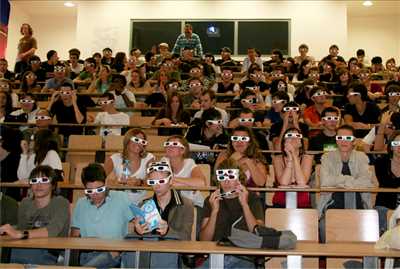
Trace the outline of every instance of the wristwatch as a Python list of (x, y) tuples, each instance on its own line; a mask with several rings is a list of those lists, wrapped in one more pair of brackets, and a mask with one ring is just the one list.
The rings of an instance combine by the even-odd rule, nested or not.
[(22, 236), (23, 235), (20, 239), (28, 239), (29, 237), (29, 231), (25, 230), (22, 232)]

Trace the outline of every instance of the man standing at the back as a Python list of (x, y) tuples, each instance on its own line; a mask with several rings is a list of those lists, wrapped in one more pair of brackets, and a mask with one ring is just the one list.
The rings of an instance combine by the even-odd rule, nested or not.
[(177, 39), (173, 49), (172, 52), (174, 54), (178, 54), (180, 55), (182, 50), (185, 48), (189, 48), (194, 50), (195, 57), (196, 56), (201, 58), (203, 52), (200, 38), (197, 34), (193, 33), (193, 29), (191, 24), (186, 24), (184, 29), (184, 33), (180, 34)]

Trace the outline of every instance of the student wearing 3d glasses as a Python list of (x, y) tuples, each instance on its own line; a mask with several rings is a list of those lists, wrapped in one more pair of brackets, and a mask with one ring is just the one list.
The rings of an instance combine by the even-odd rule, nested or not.
[[(32, 197), (25, 198), (20, 204), (18, 212), (18, 222), (17, 229), (10, 225), (6, 224), (0, 227), (0, 234), (6, 234), (14, 239), (24, 239), (54, 237), (66, 237), (68, 233), (70, 219), (69, 212), (69, 203), (64, 197), (53, 195), (56, 188), (55, 171), (49, 166), (37, 166), (31, 173), (29, 179), (30, 189), (32, 192)], [(46, 265), (57, 264), (58, 252), (44, 249), (12, 249), (10, 263), (37, 264)]]
[(219, 167), (222, 162), (227, 159), (232, 159), (239, 164), (246, 177), (245, 187), (264, 187), (268, 179), (268, 174), (264, 157), (259, 150), (259, 147), (252, 130), (244, 126), (239, 126), (233, 130), (227, 150), (220, 153), (215, 163), (215, 167)]
[[(367, 156), (364, 152), (356, 151), (354, 147), (355, 138), (354, 133), (354, 129), (348, 125), (343, 125), (337, 129), (336, 141), (338, 149), (324, 154), (321, 159), (321, 164), (320, 175), (321, 187), (354, 188), (365, 188), (374, 187), (373, 176), (369, 167), (369, 161)], [(327, 209), (332, 208), (344, 209), (344, 193), (340, 192), (330, 193), (324, 192), (326, 193), (321, 193), (320, 201), (318, 207), (320, 215)], [(359, 209), (364, 209), (371, 208), (371, 197), (370, 193), (356, 193), (356, 207)]]
[(66, 72), (66, 66), (62, 63), (57, 63), (54, 67), (54, 77), (46, 81), (46, 83), (42, 90), (42, 92), (49, 92), (51, 93), (60, 89), (64, 83), (68, 83), (73, 86), (72, 87), (74, 90), (74, 85), (72, 80), (67, 77)]
[[(181, 136), (171, 136), (164, 144), (165, 152), (165, 156), (160, 160), (166, 162), (170, 165), (171, 172), (173, 175), (173, 186), (183, 186), (198, 187), (205, 186), (206, 180), (204, 175), (199, 166), (197, 166), (194, 160), (188, 157), (189, 155), (189, 146), (186, 139)], [(199, 191), (181, 191), (181, 195), (193, 201), (193, 204), (203, 208), (204, 198)]]
[[(233, 159), (227, 159), (219, 164), (215, 173), (219, 188), (206, 198), (201, 226), (200, 237), (200, 241), (218, 241), (229, 236), (233, 225), (237, 228), (251, 232), (253, 232), (255, 226), (264, 223), (264, 211), (261, 203), (254, 193), (250, 192), (244, 187), (246, 178), (239, 166)], [(254, 263), (248, 259), (238, 256), (224, 255), (224, 266), (227, 268), (255, 268)], [(202, 266), (208, 269), (207, 262)]]
[[(299, 121), (300, 117), (300, 108), (297, 103), (293, 102), (287, 102), (284, 106), (280, 114), (282, 121), (277, 122), (272, 125), (270, 131), (270, 140), (272, 141), (274, 149), (279, 150), (281, 146), (281, 142), (286, 131), (290, 128), (295, 128), (300, 130), (304, 138), (308, 137), (308, 126), (305, 124)], [(305, 149), (308, 147), (306, 142)]]
[[(312, 170), (313, 159), (313, 155), (304, 154), (304, 147), (303, 136), (298, 128), (288, 128), (284, 134), (281, 144), (282, 155), (273, 155), (272, 159), (278, 186), (297, 186), (307, 188)], [(299, 192), (297, 195), (297, 200), (298, 208), (307, 208), (311, 207), (311, 202), (309, 192)], [(286, 192), (275, 192), (273, 199), (273, 203), (274, 207), (286, 207)]]
[[(132, 220), (134, 216), (129, 207), (131, 203), (126, 192), (116, 191), (109, 191), (105, 185), (106, 175), (104, 169), (100, 164), (92, 163), (83, 169), (82, 174), (82, 182), (85, 188), (84, 192), (86, 196), (79, 199), (73, 211), (71, 227), (71, 237), (95, 237), (105, 239), (122, 239), (128, 234), (128, 223)], [(115, 267), (120, 265), (120, 252), (107, 252), (89, 251), (80, 253), (80, 265), (91, 267)]]
[[(153, 197), (143, 203), (154, 201), (161, 218), (159, 221), (158, 227), (151, 231), (150, 224), (146, 222), (141, 218), (134, 218), (135, 233), (139, 235), (157, 235), (161, 238), (180, 240), (190, 240), (194, 217), (194, 211), (192, 202), (173, 189), (173, 173), (168, 163), (164, 162), (152, 162), (147, 169), (147, 185), (151, 186), (154, 193)], [(150, 260), (150, 268), (178, 268), (178, 255), (174, 253), (152, 253)], [(135, 261), (135, 255), (128, 253), (123, 257), (122, 268), (130, 268), (134, 267)]]

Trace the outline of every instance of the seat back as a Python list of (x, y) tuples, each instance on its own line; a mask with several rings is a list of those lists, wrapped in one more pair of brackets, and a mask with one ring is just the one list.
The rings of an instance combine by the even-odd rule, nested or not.
[(164, 152), (164, 148), (163, 146), (164, 142), (166, 142), (168, 138), (167, 136), (161, 136), (149, 135), (148, 137), (147, 135), (148, 146), (147, 144), (146, 150), (150, 152), (156, 152), (161, 153), (159, 152)]
[(93, 135), (71, 135), (69, 138), (68, 149), (72, 151), (67, 152), (66, 161), (70, 163), (73, 172), (77, 163), (84, 162), (95, 162), (95, 156), (96, 150), (102, 149), (102, 137)]
[(66, 162), (63, 162), (62, 164), (62, 168), (64, 175), (64, 181), (62, 182), (66, 183), (70, 182), (70, 172), (71, 166), (70, 168), (70, 163)]
[(124, 136), (114, 135), (104, 136), (104, 142), (105, 149), (109, 150), (118, 151), (122, 151), (123, 149), (123, 144)]

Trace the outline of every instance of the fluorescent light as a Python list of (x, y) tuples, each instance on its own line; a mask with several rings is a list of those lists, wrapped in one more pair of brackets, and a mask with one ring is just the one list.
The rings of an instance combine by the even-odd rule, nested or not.
[(363, 6), (368, 7), (372, 6), (373, 4), (373, 2), (371, 1), (364, 1), (363, 4)]
[(73, 7), (76, 5), (72, 2), (68, 2), (70, 1), (64, 3), (65, 8), (66, 7)]

